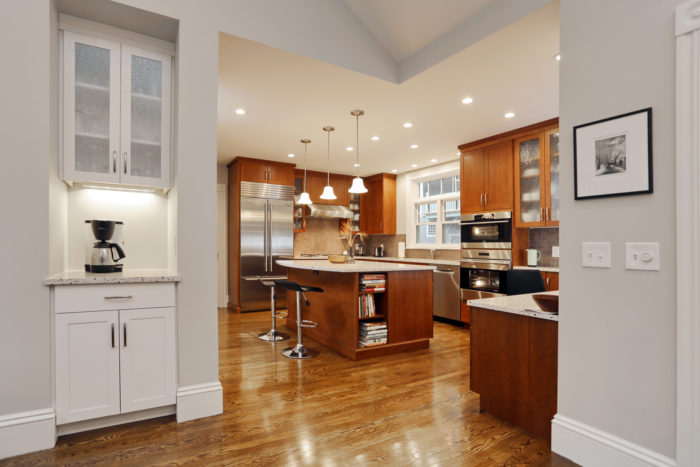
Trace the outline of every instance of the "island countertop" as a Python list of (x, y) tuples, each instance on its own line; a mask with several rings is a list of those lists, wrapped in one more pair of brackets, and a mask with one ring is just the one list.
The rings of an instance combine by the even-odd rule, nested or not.
[(435, 270), (434, 266), (415, 264), (407, 264), (371, 261), (357, 261), (351, 264), (345, 263), (332, 263), (327, 260), (278, 260), (277, 264), (287, 268), (329, 272), (352, 273), (396, 272), (405, 271), (422, 271)]
[[(503, 312), (516, 314), (554, 321), (558, 321), (558, 314), (541, 311), (541, 310), (532, 297), (533, 294), (525, 294), (521, 295), (515, 295), (474, 300), (470, 300), (466, 303), (471, 307), (474, 307)], [(558, 295), (558, 291), (544, 292), (542, 294), (553, 295)]]
[(126, 269), (122, 272), (108, 273), (90, 273), (83, 270), (71, 270), (62, 272), (46, 278), (43, 283), (48, 286), (73, 285), (100, 284), (141, 283), (174, 282), (180, 281), (180, 276), (172, 270), (166, 269)]

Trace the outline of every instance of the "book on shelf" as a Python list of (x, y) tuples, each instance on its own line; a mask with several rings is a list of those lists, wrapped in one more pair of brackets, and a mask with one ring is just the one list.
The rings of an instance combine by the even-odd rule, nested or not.
[(365, 295), (359, 295), (359, 318), (370, 318), (376, 316), (376, 306), (374, 296), (370, 294)]
[(379, 321), (375, 322), (366, 322), (360, 323), (360, 329), (363, 330), (373, 330), (386, 329), (387, 327), (386, 322), (382, 321)]
[(360, 281), (362, 285), (381, 285), (385, 284), (386, 281), (384, 280), (364, 280), (364, 279)]
[(385, 274), (363, 274), (360, 276), (360, 280), (385, 280), (386, 276)]
[(385, 321), (379, 321), (375, 322), (364, 322), (360, 323), (359, 343), (360, 347), (368, 347), (385, 344), (388, 342), (387, 326)]

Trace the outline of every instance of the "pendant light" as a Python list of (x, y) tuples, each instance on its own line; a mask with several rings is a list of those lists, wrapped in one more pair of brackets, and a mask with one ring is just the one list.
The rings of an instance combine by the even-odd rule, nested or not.
[(337, 198), (330, 183), (330, 133), (336, 129), (331, 126), (324, 126), (323, 130), (327, 132), (328, 138), (328, 165), (327, 180), (327, 184), (324, 188), (320, 198), (326, 200), (333, 200), (337, 199)]
[(359, 117), (364, 115), (364, 111), (359, 109), (351, 110), (351, 115), (356, 116), (356, 160), (357, 176), (353, 180), (352, 185), (348, 191), (349, 193), (354, 194), (361, 194), (369, 192), (364, 185), (363, 180), (359, 175)]
[(303, 187), (303, 191), (300, 196), (299, 201), (298, 199), (297, 204), (302, 205), (308, 205), (312, 204), (309, 194), (306, 190), (307, 170), (307, 145), (312, 141), (308, 139), (303, 139), (299, 141), (305, 145), (304, 160), (304, 172)]

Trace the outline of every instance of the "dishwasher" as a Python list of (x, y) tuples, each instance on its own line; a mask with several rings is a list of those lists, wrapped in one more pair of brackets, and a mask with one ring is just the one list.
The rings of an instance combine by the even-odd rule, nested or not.
[(433, 315), (441, 317), (451, 319), (456, 321), (460, 320), (460, 296), (459, 273), (459, 267), (440, 265), (432, 265), (437, 268), (433, 271)]

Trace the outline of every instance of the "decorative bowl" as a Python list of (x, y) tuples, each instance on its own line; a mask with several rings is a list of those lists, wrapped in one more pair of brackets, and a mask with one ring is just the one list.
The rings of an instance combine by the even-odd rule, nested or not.
[(348, 260), (348, 256), (344, 255), (330, 255), (329, 254), (328, 259), (331, 263), (346, 263)]
[(551, 313), (558, 313), (558, 303), (559, 297), (558, 295), (540, 294), (533, 294), (532, 297), (536, 303), (543, 311)]

